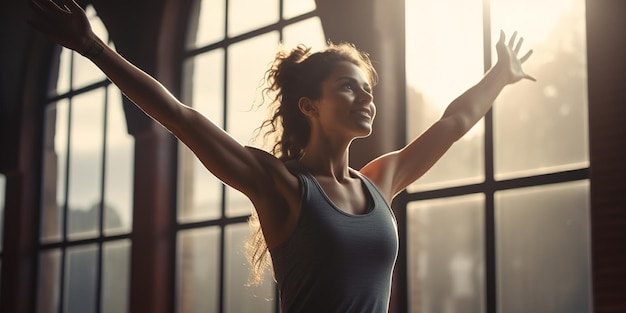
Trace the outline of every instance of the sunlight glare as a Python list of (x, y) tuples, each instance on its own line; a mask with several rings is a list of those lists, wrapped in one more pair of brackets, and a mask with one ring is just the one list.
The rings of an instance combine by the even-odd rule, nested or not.
[(476, 5), (475, 1), (457, 0), (448, 0), (444, 1), (431, 1), (426, 5), (417, 1), (406, 1), (406, 17), (407, 82), (410, 87), (419, 89), (429, 104), (436, 105), (441, 111), (461, 92), (469, 87), (479, 79), (482, 74), (482, 49), (474, 49), (478, 44), (482, 45), (481, 24), (473, 22), (481, 16), (480, 7)]

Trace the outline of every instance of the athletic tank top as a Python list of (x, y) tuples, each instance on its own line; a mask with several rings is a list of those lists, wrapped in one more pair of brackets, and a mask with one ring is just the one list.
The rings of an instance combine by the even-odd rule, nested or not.
[(315, 178), (297, 162), (288, 162), (287, 167), (298, 178), (302, 195), (300, 213), (295, 229), (288, 239), (280, 245), (270, 250), (273, 263), (275, 277), (279, 290), (282, 313), (350, 313), (382, 313), (388, 311), (392, 274), (398, 250), (397, 226), (393, 213), (381, 194), (372, 182), (363, 175), (359, 175), (368, 197), (369, 211), (361, 215), (352, 215), (341, 210), (334, 205)]

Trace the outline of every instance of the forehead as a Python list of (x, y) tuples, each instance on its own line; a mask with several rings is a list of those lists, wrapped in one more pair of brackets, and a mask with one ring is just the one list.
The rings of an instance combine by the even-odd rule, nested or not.
[(331, 73), (329, 78), (333, 80), (333, 81), (338, 79), (342, 77), (350, 78), (355, 80), (361, 83), (371, 84), (370, 79), (362, 69), (358, 66), (348, 61), (339, 61), (334, 67)]

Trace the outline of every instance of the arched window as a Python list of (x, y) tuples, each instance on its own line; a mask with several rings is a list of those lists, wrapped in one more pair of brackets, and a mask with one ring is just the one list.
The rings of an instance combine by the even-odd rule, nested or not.
[[(87, 59), (67, 49), (61, 49), (58, 65), (58, 78), (55, 86), (51, 86), (45, 112), (42, 189), (38, 254), (37, 312), (126, 312), (128, 307), (130, 238), (132, 219), (133, 149), (133, 138), (127, 132), (120, 91), (112, 86), (101, 71)], [(87, 6), (86, 11), (95, 32), (102, 38), (107, 38), (107, 32), (92, 6)]]
[(538, 79), (536, 83), (522, 82), (503, 91), (490, 114), (456, 144), (430, 172), (408, 189), (408, 241), (409, 301), (412, 312), (591, 312), (589, 208), (589, 148), (587, 113), (587, 80), (585, 24), (585, 2), (581, 0), (542, 1), (476, 0), (447, 0), (435, 2), (406, 1), (407, 26), (408, 138), (414, 138), (442, 114), (444, 107), (456, 96), (476, 82), (497, 59), (494, 48), (501, 28), (510, 37), (515, 29), (526, 39), (523, 46), (536, 52), (523, 67)]
[[(251, 142), (255, 130), (267, 116), (266, 106), (262, 106), (261, 82), (281, 42), (288, 48), (302, 42), (316, 50), (326, 47), (326, 42), (313, 0), (196, 0), (191, 12), (197, 14), (190, 18), (186, 55), (184, 59), (183, 101), (201, 112), (227, 131), (243, 144), (260, 146), (261, 142)], [(247, 222), (252, 206), (248, 199), (237, 191), (224, 185), (208, 172), (191, 152), (181, 144), (179, 154), (179, 181), (177, 218), (179, 230), (177, 234), (177, 312), (278, 312), (277, 296), (270, 272), (262, 286), (246, 287), (249, 270), (244, 253), (244, 244), (249, 234)]]

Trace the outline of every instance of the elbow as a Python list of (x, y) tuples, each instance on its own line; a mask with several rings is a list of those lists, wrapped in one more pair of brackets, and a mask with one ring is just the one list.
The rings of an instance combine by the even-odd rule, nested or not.
[(469, 119), (461, 115), (452, 116), (442, 119), (440, 122), (444, 123), (449, 131), (451, 137), (454, 141), (458, 141), (461, 138), (472, 128), (473, 124)]
[(178, 105), (173, 107), (171, 111), (169, 112), (167, 117), (163, 119), (162, 125), (176, 135), (177, 135), (184, 131), (184, 128), (189, 126), (193, 124), (192, 120), (194, 118), (193, 114), (195, 113), (193, 109), (182, 105)]

